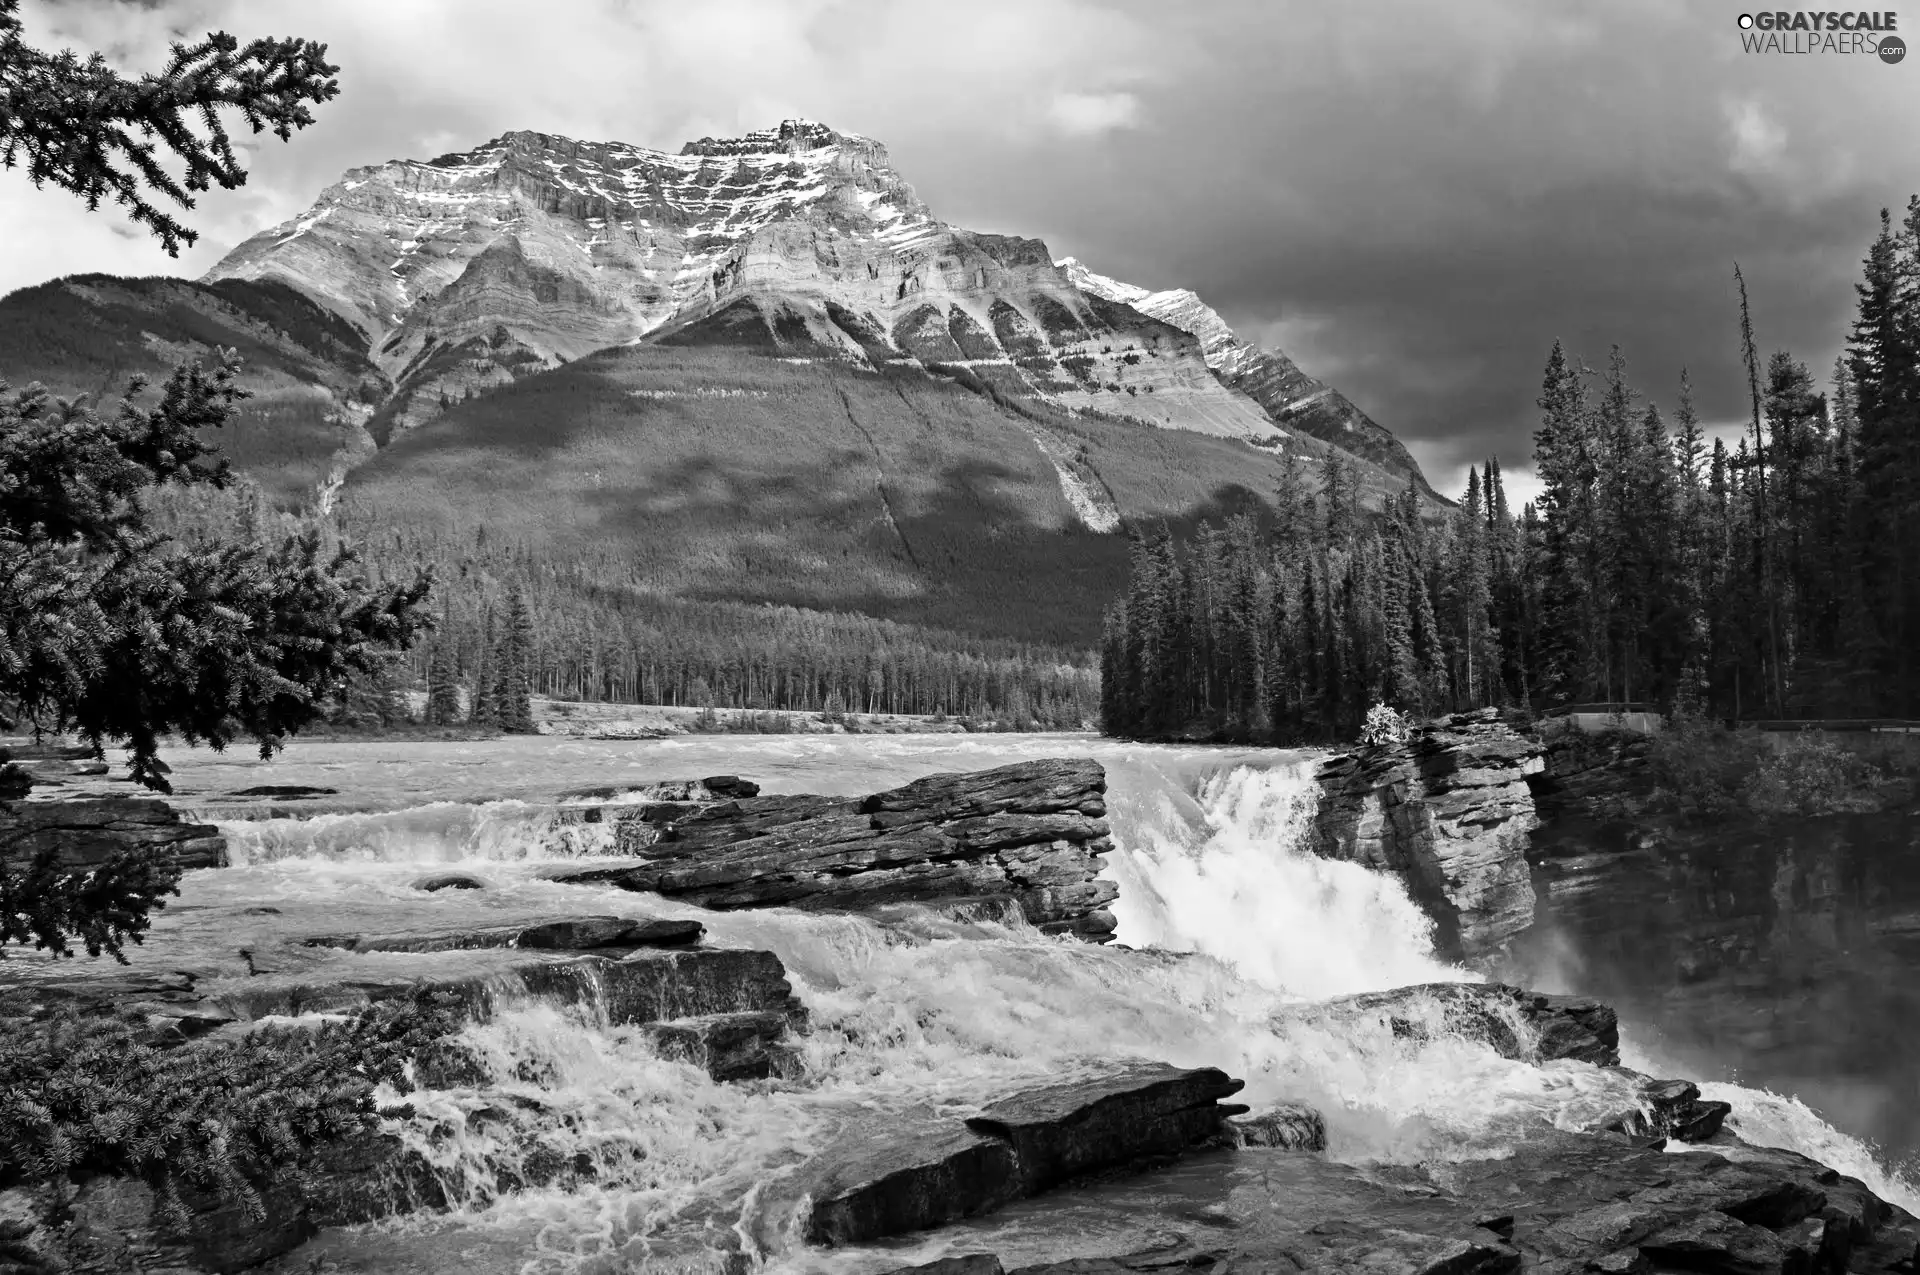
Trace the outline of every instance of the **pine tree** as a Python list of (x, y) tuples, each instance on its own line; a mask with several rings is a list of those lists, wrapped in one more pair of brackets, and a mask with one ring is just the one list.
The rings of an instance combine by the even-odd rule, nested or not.
[(444, 632), (452, 627), (443, 620), (443, 636), (434, 644), (428, 671), (428, 691), (424, 720), (429, 725), (451, 725), (459, 721), (461, 714), (457, 665), (450, 636)]
[(500, 724), (500, 713), (496, 693), (497, 663), (494, 657), (495, 639), (494, 613), (490, 604), (486, 607), (478, 637), (477, 651), (473, 670), (468, 716), (469, 725), (485, 728), (497, 728)]
[(1538, 632), (1535, 683), (1537, 692), (1550, 698), (1573, 699), (1585, 689), (1591, 665), (1592, 621), (1588, 570), (1593, 531), (1592, 483), (1597, 470), (1593, 454), (1585, 389), (1579, 373), (1557, 340), (1550, 352), (1538, 402), (1543, 422), (1535, 434), (1536, 467), (1542, 490), (1538, 514), (1541, 531)]
[(536, 734), (531, 703), (531, 664), (533, 656), (533, 624), (524, 596), (517, 591), (511, 595), (505, 628), (495, 658), (493, 703), (500, 729), (507, 734)]

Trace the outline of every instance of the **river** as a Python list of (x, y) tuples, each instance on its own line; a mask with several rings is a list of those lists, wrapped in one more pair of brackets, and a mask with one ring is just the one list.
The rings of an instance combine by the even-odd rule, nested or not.
[[(1477, 975), (1436, 960), (1428, 923), (1393, 878), (1305, 854), (1300, 837), (1316, 801), (1309, 753), (1130, 745), (1079, 736), (738, 736), (632, 742), (526, 739), (457, 743), (297, 743), (270, 765), (240, 753), (171, 756), (184, 808), (224, 824), (236, 866), (191, 874), (167, 924), (187, 924), (195, 909), (239, 901), (337, 914), (404, 909), (425, 924), (502, 905), (679, 916), (699, 910), (650, 897), (537, 879), (543, 863), (606, 853), (606, 827), (568, 818), (567, 793), (723, 773), (751, 777), (768, 792), (866, 793), (925, 775), (1049, 756), (1092, 756), (1107, 766), (1119, 930), (1112, 948), (1046, 939), (1029, 930), (935, 920), (890, 931), (863, 919), (778, 910), (700, 914), (715, 942), (774, 950), (812, 1014), (804, 1083), (716, 1084), (694, 1068), (656, 1058), (634, 1033), (536, 1005), (468, 1030), (505, 1090), (519, 1085), (542, 1106), (503, 1112), (472, 1091), (424, 1092), (402, 1132), (448, 1170), (475, 1182), (460, 1212), (325, 1235), (300, 1256), (349, 1270), (442, 1271), (455, 1251), (463, 1272), (610, 1272), (645, 1262), (700, 1267), (702, 1227), (736, 1236), (772, 1270), (868, 1272), (941, 1255), (954, 1240), (937, 1232), (904, 1248), (818, 1252), (798, 1243), (781, 1175), (829, 1142), (853, 1114), (933, 1106), (962, 1113), (1012, 1089), (1124, 1056), (1219, 1067), (1248, 1082), (1244, 1102), (1308, 1101), (1326, 1114), (1331, 1157), (1392, 1163), (1499, 1155), (1529, 1121), (1572, 1126), (1623, 1097), (1622, 1080), (1581, 1063), (1526, 1067), (1444, 1032), (1423, 1042), (1316, 1027), (1274, 1028), (1274, 1010), (1306, 999)], [(1795, 1148), (1865, 1180), (1886, 1198), (1920, 1210), (1920, 1193), (1875, 1156), (1880, 1107), (1857, 1103), (1828, 1119), (1796, 1099), (1759, 1088), (1737, 1038), (1717, 1043), (1688, 999), (1667, 995), (1681, 965), (1578, 949), (1651, 898), (1643, 881), (1610, 912), (1591, 888), (1525, 951), (1531, 969), (1558, 990), (1599, 992), (1621, 1001), (1626, 1062), (1657, 1074), (1689, 1074), (1735, 1107), (1730, 1127), (1756, 1141)], [(591, 1188), (498, 1193), (490, 1184), (537, 1124), (542, 1153), (593, 1162)], [(264, 784), (335, 788), (307, 818), (271, 817), (224, 796)], [(486, 877), (495, 889), (424, 895), (408, 886), (424, 866), (453, 863)], [(1728, 997), (1772, 995), (1769, 985), (1725, 980)], [(1853, 972), (1842, 959), (1814, 976), (1843, 983)], [(1126, 1235), (1101, 1235), (1098, 1252), (1126, 1252)], [(1055, 1234), (1033, 1251), (1059, 1251)]]

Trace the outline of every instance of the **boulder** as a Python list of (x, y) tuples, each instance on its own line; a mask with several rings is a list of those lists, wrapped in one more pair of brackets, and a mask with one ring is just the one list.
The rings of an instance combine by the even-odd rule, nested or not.
[[(1669, 1138), (1688, 1143), (1706, 1142), (1718, 1133), (1731, 1109), (1729, 1103), (1701, 1100), (1698, 1086), (1686, 1080), (1654, 1080), (1640, 1077), (1636, 1106), (1597, 1123), (1597, 1127), (1633, 1138)], [(1638, 1075), (1621, 1069), (1628, 1076)]]
[(714, 802), (655, 802), (621, 814), (616, 822), (615, 847), (641, 861), (550, 870), (549, 879), (581, 883), (602, 882), (683, 899), (715, 909), (783, 906), (870, 911), (901, 904), (946, 906), (992, 899), (1012, 902), (1025, 920), (1044, 930), (1104, 943), (1116, 926), (1104, 905), (1117, 896), (1117, 886), (1098, 878), (1109, 849), (1104, 768), (1091, 760), (1040, 760), (975, 773), (935, 775), (861, 800), (804, 795), (748, 796)]
[(1566, 1058), (1610, 1067), (1619, 1065), (1618, 1019), (1611, 1007), (1590, 998), (1542, 994), (1497, 983), (1433, 983), (1349, 996), (1285, 1010), (1282, 1018), (1311, 1021), (1372, 1019), (1385, 1022), (1396, 1035), (1417, 1038), (1439, 1031), (1479, 1038), (1505, 1057), (1534, 1063)]
[(972, 1254), (945, 1258), (915, 1266), (898, 1268), (886, 1275), (1005, 1275), (1002, 1265), (997, 1257), (989, 1254)]
[(1246, 1109), (1217, 1103), (1238, 1090), (1242, 1084), (1211, 1068), (1188, 1070), (1155, 1063), (1134, 1063), (1090, 1079), (1029, 1090), (995, 1102), (964, 1122), (928, 1109), (881, 1115), (847, 1133), (821, 1155), (800, 1183), (810, 1203), (805, 1232), (812, 1243), (837, 1245), (869, 1241), (987, 1212), (1010, 1201), (1047, 1191), (1089, 1172), (1175, 1155), (1219, 1137), (1222, 1120)]
[(1272, 1148), (1284, 1150), (1325, 1151), (1327, 1137), (1324, 1119), (1320, 1112), (1303, 1104), (1285, 1103), (1273, 1107), (1228, 1118), (1226, 1128), (1234, 1146)]
[(600, 916), (567, 916), (506, 925), (457, 927), (386, 934), (357, 934), (313, 937), (305, 940), (306, 945), (366, 952), (374, 951), (419, 953), (487, 948), (575, 951), (606, 948), (682, 946), (698, 942), (706, 930), (698, 921)]
[(91, 872), (124, 851), (146, 851), (169, 859), (183, 870), (217, 867), (225, 862), (225, 839), (216, 827), (187, 823), (167, 802), (155, 797), (116, 795), (53, 799), (0, 800), (0, 867), (17, 870), (50, 853), (55, 869), (71, 873)]
[(707, 1015), (648, 1025), (642, 1029), (662, 1055), (690, 1062), (704, 1069), (716, 1082), (798, 1076), (801, 1069), (799, 1057), (784, 1041), (789, 1027), (789, 1014), (779, 1011), (749, 1011)]
[(460, 890), (486, 889), (491, 887), (485, 879), (470, 874), (455, 872), (435, 874), (420, 878), (411, 883), (412, 887), (427, 892), (436, 892), (447, 889)]

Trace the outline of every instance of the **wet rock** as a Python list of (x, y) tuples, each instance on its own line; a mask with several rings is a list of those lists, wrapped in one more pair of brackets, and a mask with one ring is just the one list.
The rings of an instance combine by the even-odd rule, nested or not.
[(1005, 1275), (1002, 1265), (997, 1257), (987, 1254), (972, 1254), (945, 1258), (916, 1266), (897, 1268), (886, 1275)]
[(688, 808), (657, 803), (619, 816), (615, 845), (645, 862), (563, 869), (545, 874), (552, 880), (605, 883), (685, 899), (715, 909), (784, 906), (867, 911), (903, 904), (939, 905), (990, 898), (1012, 900), (1031, 925), (1097, 942), (1109, 939), (1116, 923), (1104, 905), (1117, 896), (1117, 886), (1099, 879), (1108, 840), (1104, 768), (1088, 760), (1041, 760), (976, 773), (937, 775), (862, 800), (798, 795), (741, 797)]
[(799, 1057), (791, 1047), (784, 1044), (790, 1021), (785, 1013), (763, 1011), (713, 1015), (650, 1025), (642, 1029), (663, 1056), (677, 1058), (702, 1067), (714, 1080), (722, 1082), (797, 1076), (801, 1070)]
[[(1524, 1270), (1539, 1275), (1661, 1275), (1686, 1271), (1907, 1275), (1914, 1248), (1913, 1220), (1886, 1204), (1866, 1211), (1872, 1238), (1853, 1242), (1847, 1218), (1832, 1212), (1848, 1181), (1804, 1157), (1727, 1140), (1712, 1149), (1670, 1154), (1633, 1147), (1616, 1135), (1570, 1133), (1543, 1126), (1520, 1140), (1505, 1157), (1389, 1168), (1248, 1148), (1221, 1162), (1192, 1158), (1135, 1184), (1120, 1179), (1070, 1187), (1058, 1205), (1073, 1218), (1074, 1236), (1151, 1235), (1155, 1246), (1118, 1257), (1089, 1257), (1067, 1248), (1054, 1261), (1021, 1270), (1077, 1273), (1181, 1270), (1378, 1273)], [(992, 1252), (997, 1228), (987, 1219), (971, 1225), (968, 1245)], [(1010, 1219), (1005, 1233), (1033, 1253), (1031, 1217)], [(1824, 1192), (1830, 1206), (1813, 1208)]]
[(655, 919), (638, 921), (616, 917), (581, 917), (555, 920), (531, 925), (521, 930), (513, 946), (531, 949), (577, 950), (624, 946), (678, 946), (697, 943), (705, 933), (705, 927), (697, 921)]
[(724, 798), (749, 798), (758, 796), (761, 790), (757, 783), (732, 775), (721, 775), (704, 778), (701, 782), (708, 791), (716, 796)]
[(1657, 1263), (1723, 1275), (1811, 1275), (1811, 1254), (1769, 1231), (1718, 1212), (1702, 1212), (1664, 1227), (1638, 1242), (1640, 1253)]
[(464, 873), (448, 872), (420, 878), (411, 883), (412, 888), (428, 892), (435, 892), (447, 889), (459, 890), (490, 889), (490, 883), (480, 877)]
[(1357, 862), (1397, 874), (1436, 923), (1436, 944), (1446, 956), (1473, 958), (1494, 952), (1533, 922), (1534, 889), (1525, 856), (1529, 832), (1539, 824), (1526, 776), (1541, 769), (1541, 746), (1503, 723), (1496, 709), (1454, 715), (1415, 730), (1407, 742), (1366, 748), (1324, 759), (1317, 775), (1323, 794), (1315, 817), (1315, 849), (1321, 856)]
[(1010, 1143), (957, 1122), (924, 1112), (902, 1118), (893, 1116), (875, 1122), (875, 1127), (844, 1136), (822, 1155), (824, 1170), (813, 1182), (806, 1237), (813, 1243), (831, 1245), (854, 1243), (931, 1227), (994, 1208), (1012, 1199), (1017, 1167)]
[(307, 939), (305, 944), (366, 952), (374, 951), (422, 953), (474, 949), (515, 947), (536, 950), (587, 950), (618, 947), (679, 946), (698, 942), (706, 930), (699, 922), (688, 920), (641, 919), (601, 915), (556, 918), (498, 926), (450, 928), (382, 934), (321, 936)]
[(1074, 1082), (1030, 1091), (992, 1104), (966, 1122), (969, 1128), (1001, 1138), (1013, 1146), (1019, 1168), (1018, 1195), (1034, 1195), (1091, 1170), (1149, 1157), (1176, 1154), (1219, 1133), (1222, 1118), (1246, 1112), (1241, 1105), (1222, 1106), (1218, 1101), (1239, 1091), (1245, 1084), (1211, 1068), (1188, 1070), (1160, 1064), (1138, 1064), (1094, 1080)]
[(1306, 1151), (1324, 1151), (1326, 1147), (1326, 1127), (1321, 1113), (1303, 1104), (1287, 1103), (1245, 1115), (1230, 1117), (1225, 1123), (1232, 1145)]
[(1245, 1109), (1217, 1102), (1242, 1086), (1214, 1068), (1190, 1070), (1139, 1062), (1087, 1080), (1029, 1090), (994, 1103), (964, 1122), (923, 1109), (908, 1116), (886, 1115), (852, 1131), (817, 1158), (817, 1168), (802, 1183), (812, 1202), (806, 1231), (812, 1243), (840, 1245), (896, 1235), (988, 1211), (1011, 1200), (1040, 1193), (1089, 1172), (1177, 1154), (1219, 1135), (1222, 1119)]
[(1643, 1077), (1638, 1094), (1639, 1105), (1614, 1117), (1597, 1121), (1594, 1127), (1621, 1134), (1634, 1139), (1672, 1139), (1692, 1143), (1708, 1141), (1718, 1133), (1731, 1110), (1730, 1103), (1700, 1100), (1698, 1086), (1686, 1080), (1651, 1080)]
[(1618, 1019), (1611, 1008), (1591, 998), (1543, 994), (1496, 983), (1435, 983), (1343, 997), (1286, 1011), (1288, 1020), (1352, 1022), (1364, 1018), (1387, 1022), (1394, 1034), (1418, 1039), (1439, 1031), (1479, 1038), (1506, 1057), (1531, 1062), (1569, 1059), (1601, 1065), (1619, 1065)]
[(322, 796), (339, 796), (339, 789), (301, 785), (262, 785), (235, 791), (231, 796), (243, 798), (271, 798), (293, 800), (307, 799)]
[(71, 873), (92, 872), (123, 851), (141, 851), (165, 857), (183, 869), (218, 867), (225, 861), (225, 839), (216, 827), (188, 823), (162, 799), (131, 796), (94, 796), (81, 798), (0, 800), (0, 865), (17, 870), (50, 853), (56, 869)]

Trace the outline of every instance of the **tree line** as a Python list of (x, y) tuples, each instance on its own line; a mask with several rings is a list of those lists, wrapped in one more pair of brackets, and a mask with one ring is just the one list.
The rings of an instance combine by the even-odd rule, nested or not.
[(374, 569), (402, 578), (423, 567), (433, 574), (432, 633), (379, 668), (352, 678), (330, 720), (345, 727), (391, 726), (413, 719), (407, 692), (426, 692), (424, 723), (533, 731), (530, 698), (744, 710), (943, 716), (1012, 729), (1083, 729), (1099, 719), (1099, 680), (1093, 652), (958, 633), (864, 616), (789, 606), (682, 598), (653, 591), (642, 573), (618, 551), (586, 546), (562, 559), (477, 531), (470, 539), (383, 521), (377, 509), (355, 506), (335, 515), (276, 512), (258, 491), (244, 483), (229, 491), (182, 493), (166, 498), (161, 518), (179, 536), (319, 531), (368, 546)]
[(1823, 392), (1805, 364), (1784, 351), (1759, 359), (1743, 277), (1735, 270), (1749, 418), (1736, 445), (1706, 437), (1683, 371), (1672, 418), (1632, 384), (1618, 346), (1602, 370), (1589, 369), (1555, 342), (1543, 374), (1533, 452), (1542, 495), (1513, 514), (1497, 459), (1472, 469), (1458, 509), (1437, 519), (1424, 515), (1412, 489), (1377, 511), (1361, 510), (1349, 463), (1331, 456), (1317, 491), (1291, 456), (1264, 520), (1243, 516), (1176, 545), (1165, 532), (1135, 536), (1127, 590), (1106, 613), (1101, 652), (1103, 725), (1113, 735), (1297, 741), (1352, 737), (1375, 702), (1422, 715), (1490, 705), (1554, 706), (1586, 701), (1639, 702), (1726, 719), (1920, 715), (1920, 195), (1897, 224), (1888, 212), (1866, 256), (1850, 338)]

